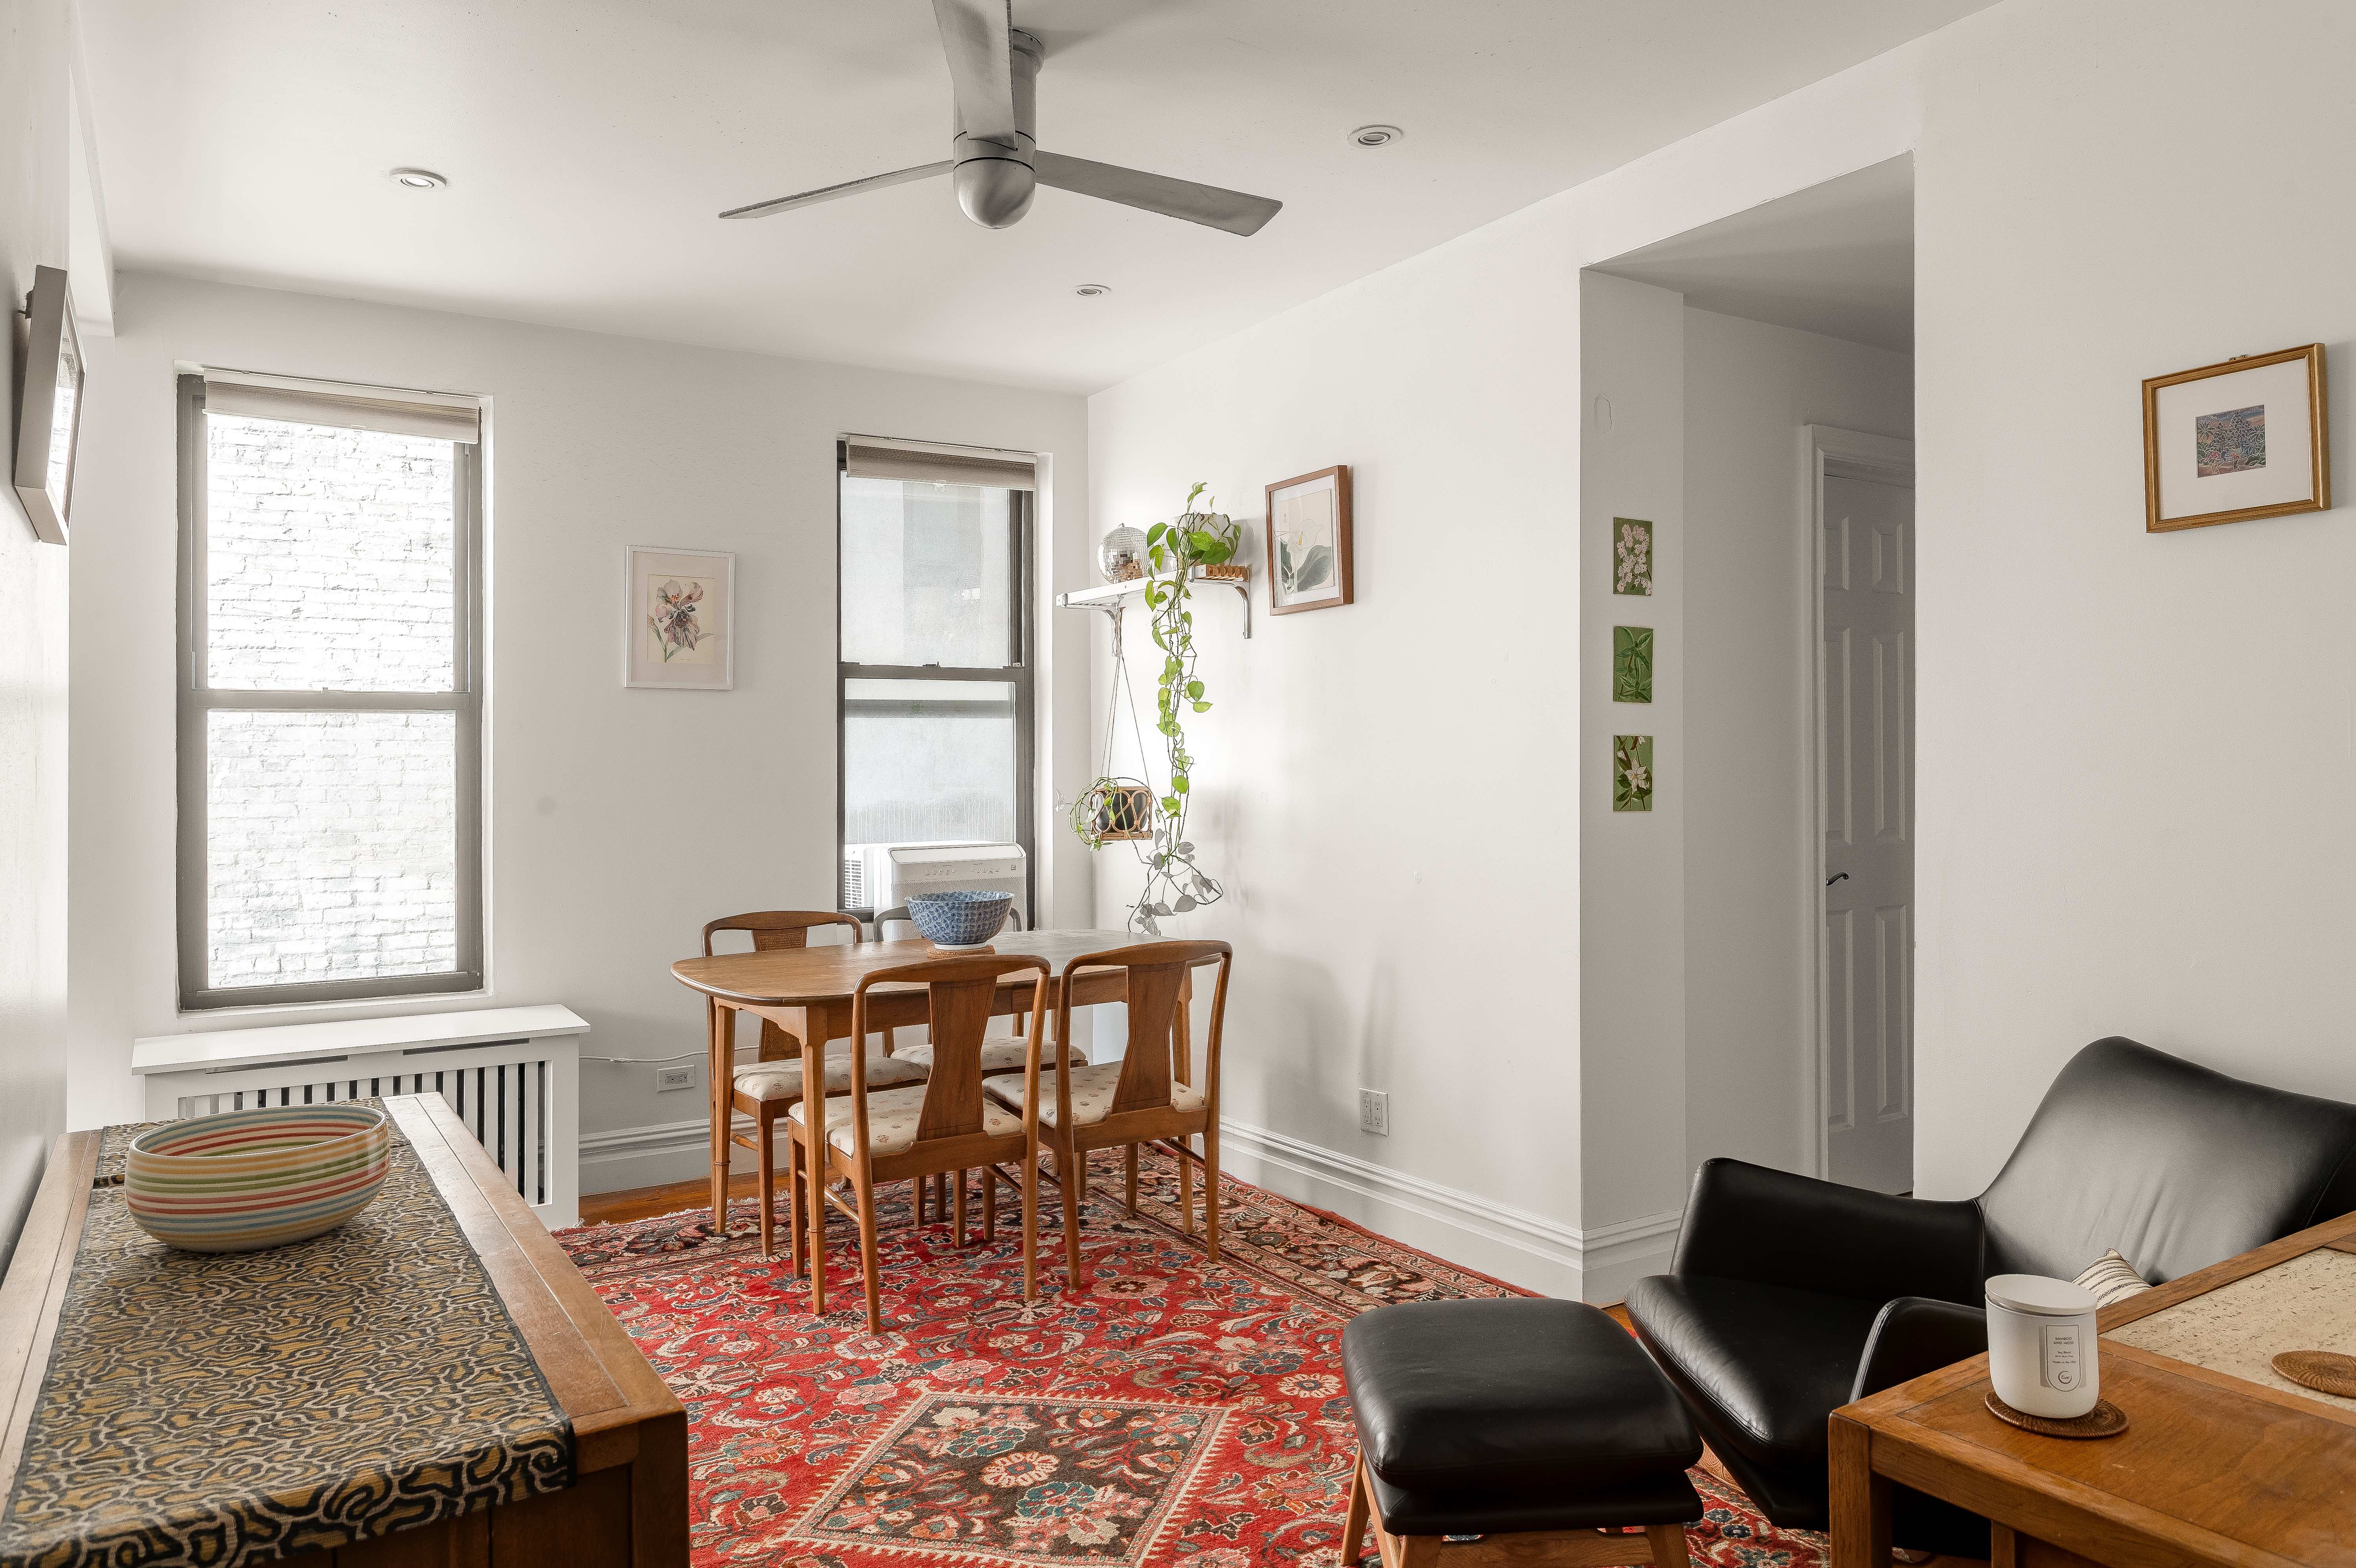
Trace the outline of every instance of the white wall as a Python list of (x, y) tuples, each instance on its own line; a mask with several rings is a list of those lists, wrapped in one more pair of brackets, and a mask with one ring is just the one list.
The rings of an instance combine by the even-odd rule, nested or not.
[(1687, 307), (1684, 314), (1684, 812), (1686, 1164), (1726, 1155), (1786, 1169), (1801, 1168), (1806, 1149), (1804, 1065), (1815, 1061), (1812, 992), (1803, 984), (1812, 959), (1802, 909), (1816, 865), (1804, 754), (1811, 667), (1806, 660), (1816, 589), (1810, 537), (1799, 516), (1799, 430), (1815, 423), (1905, 439), (1912, 434), (1912, 359), (1903, 353)]
[[(2193, 0), (2013, 0), (1091, 400), (1099, 516), (1105, 523), (1167, 515), (1187, 479), (1205, 474), (1231, 496), (1349, 453), (1386, 495), (1401, 465), (1472, 488), (1472, 504), (1424, 507), (1391, 528), (1509, 528), (1494, 498), (1562, 507), (1585, 400), (1566, 385), (1581, 350), (1566, 299), (1576, 269), (1911, 150), (1917, 154), (1919, 667), (1918, 1189), (1941, 1197), (1976, 1190), (2008, 1150), (2054, 1072), (2087, 1039), (2119, 1030), (2266, 1081), (2356, 1100), (2348, 1030), (2356, 863), (2356, 624), (2345, 609), (2356, 543), (2338, 512), (2150, 539), (2141, 531), (2140, 378), (2319, 338), (2344, 359), (2356, 321), (2339, 276), (2356, 219), (2339, 176), (2352, 138), (2340, 107), (2356, 15), (2328, 0), (2294, 0), (2238, 13), (2231, 29)], [(1378, 731), (1360, 670), (1301, 658), (1312, 615), (1232, 651), (1226, 709), (1205, 727), (1205, 778), (1232, 781), (1215, 821), (1223, 856), (1283, 921), (1247, 905), (1196, 923), (1247, 941), (1237, 1036), (1254, 1051), (1229, 1108), (1279, 1137), (1272, 1179), (1519, 1279), (1559, 1278), (1642, 1222), (1657, 1172), (1607, 1199), (1600, 1134), (1622, 1130), (1612, 1104), (1574, 1104), (1570, 1082), (1668, 1080), (1648, 1040), (1552, 1035), (1559, 1078), (1528, 1078), (1513, 1007), (1481, 1004), (1447, 1032), (1494, 1054), (1486, 1095), (1465, 1097), (1408, 1035), (1456, 986), (1455, 937), (1427, 920), (1411, 947), (1365, 907), (1375, 868), (1397, 865), (1525, 902), (1568, 868), (1557, 850), (1501, 874), (1490, 835), (1501, 751), (1547, 737), (1545, 700), (1563, 689), (1559, 656), (1466, 670), (1457, 649), (1515, 637), (1525, 606), (1420, 564), (1408, 584), (1364, 581), (1354, 615), (1400, 614)], [(1397, 1132), (1387, 1144), (1356, 1136), (1347, 1118), (1351, 1068), (1390, 1074)], [(1363, 770), (1375, 741), (1414, 761), (1444, 754), (1475, 787), (1438, 800), (1417, 769)], [(1731, 1040), (1738, 1021), (1706, 986), (1690, 1008), (1701, 1052)], [(1463, 313), (1520, 303), (1515, 332), (1464, 331)], [(1891, 431), (1898, 402), (1810, 417)], [(1599, 763), (1556, 742), (1546, 760), (1593, 788)], [(1312, 786), (1355, 767), (1347, 798)], [(1435, 710), (1428, 693), (1452, 677), (1462, 695)], [(1731, 1134), (1695, 1125), (1687, 1154)]]
[[(590, 1053), (652, 1058), (700, 1049), (702, 1011), (666, 966), (696, 951), (702, 921), (744, 908), (833, 907), (835, 892), (835, 436), (851, 431), (1038, 451), (1051, 455), (1047, 549), (1058, 584), (1074, 584), (1087, 541), (1085, 414), (1078, 399), (132, 273), (121, 279), (115, 339), (93, 343), (77, 554), (72, 910), (73, 1122), (87, 1125), (135, 1114), (129, 1046), (136, 1035), (380, 1011), (562, 1001), (591, 1020)], [(488, 826), (491, 996), (267, 1014), (177, 1015), (174, 938), (175, 361), (487, 395), (491, 400)], [(626, 542), (737, 551), (737, 688), (726, 694), (624, 690), (619, 675), (618, 585)], [(584, 1190), (687, 1178), (702, 1169), (701, 1092), (654, 1094), (652, 1066), (584, 1068)], [(1041, 707), (1055, 789), (1068, 792), (1086, 769), (1086, 635), (1044, 616), (1055, 695)], [(1084, 919), (1092, 895), (1086, 859), (1051, 839), (1041, 883), (1066, 921)]]
[[(66, 1039), (67, 698), (70, 548), (37, 543), (13, 487), (0, 483), (0, 1264), (12, 1247), (55, 1136), (64, 1125)], [(0, 6), (0, 289), (14, 338), (36, 265), (67, 267), (69, 208), (68, 12), (63, 0), (5, 0)], [(14, 354), (0, 402), (0, 465), (13, 477), (17, 375)]]
[[(1580, 268), (1908, 151), (1919, 124), (1919, 49), (1881, 57), (1090, 399), (1094, 513), (1098, 529), (1168, 517), (1199, 477), (1257, 534), (1265, 484), (1336, 462), (1353, 463), (1358, 487), (1357, 605), (1268, 622), (1250, 644), (1230, 641), (1233, 612), (1206, 598), (1204, 674), (1221, 707), (1191, 727), (1205, 804), (1194, 837), (1235, 894), (1185, 924), (1239, 946), (1226, 1093), (1229, 1164), (1243, 1174), (1518, 1284), (1602, 1300), (1665, 1261), (1686, 1182), (1682, 926), (1655, 907), (1622, 929), (1596, 933), (1595, 871), (1570, 830), (1642, 870), (1658, 901), (1684, 902), (1676, 776), (1652, 822), (1591, 822), (1594, 791), (1609, 792), (1609, 719), (1582, 711), (1581, 692), (1608, 694), (1609, 584), (1599, 586), (1609, 516), (1682, 507), (1681, 449), (1655, 442), (1628, 472), (1646, 498), (1622, 506), (1601, 460), (1591, 490), (1580, 464), (1593, 437), (1582, 380)], [(1661, 353), (1618, 355), (1625, 417), (1682, 422), (1681, 303), (1661, 295)], [(1391, 1092), (1391, 1136), (1358, 1133), (1354, 1095), (1361, 1084)], [(1099, 918), (1118, 921), (1132, 876), (1108, 862), (1098, 882)], [(1675, 527), (1665, 534), (1665, 583), (1673, 583), (1681, 543)], [(1656, 867), (1619, 854), (1632, 844), (1656, 849)], [(1598, 976), (1598, 954), (1633, 966)]]
[[(1681, 1210), (1687, 1173), (1683, 1108), (1687, 1099), (1684, 828), (1687, 795), (1685, 631), (1688, 549), (1685, 490), (1685, 307), (1678, 293), (1590, 271), (1580, 273), (1582, 559), (1577, 698), (1582, 743), (1576, 788), (1581, 830), (1580, 1101), (1581, 1231), (1609, 1240), (1613, 1256), (1590, 1260), (1582, 1289), (1590, 1300), (1616, 1300), (1665, 1246)], [(1651, 705), (1621, 705), (1611, 700), (1613, 627), (1624, 624), (1655, 630), (1655, 689)], [(1653, 736), (1652, 810), (1614, 811), (1614, 736)], [(1652, 593), (1615, 593), (1618, 518), (1652, 523)]]
[[(1246, 527), (1260, 577), (1265, 485), (1340, 463), (1354, 469), (1355, 604), (1275, 618), (1257, 581), (1255, 637), (1244, 642), (1232, 594), (1204, 595), (1196, 632), (1212, 712), (1188, 719), (1203, 865), (1230, 890), (1225, 902), (1175, 924), (1237, 945), (1223, 1078), (1230, 1168), (1510, 1278), (1575, 1292), (1567, 1231), (1579, 1211), (1580, 1163), (1563, 1155), (1578, 1116), (1579, 848), (1564, 792), (1578, 761), (1572, 683), (1577, 585), (1576, 294), (1558, 225), (1542, 213), (1490, 227), (1091, 399), (1092, 511), (1099, 529), (1171, 517), (1199, 478)], [(1118, 925), (1139, 880), (1124, 846), (1102, 851), (1098, 916)], [(1359, 1086), (1389, 1092), (1390, 1136), (1357, 1131)], [(1152, 645), (1130, 626), (1140, 702), (1151, 714)], [(1124, 732), (1117, 770), (1138, 766)]]
[(2346, 175), (2356, 135), (2348, 108), (2356, 10), (2339, 0), (2280, 0), (2223, 12), (2193, 0), (2008, 4), (1942, 33), (1926, 59), (1918, 172), (1919, 697), (1918, 1182), (1929, 1195), (1977, 1192), (2062, 1063), (2088, 1040), (2118, 1031), (2246, 1077), (2356, 1101), (2356, 528), (2348, 509), (2157, 536), (2143, 532), (2140, 379), (2320, 339), (2330, 354), (2336, 467), (2347, 490), (2356, 208)]

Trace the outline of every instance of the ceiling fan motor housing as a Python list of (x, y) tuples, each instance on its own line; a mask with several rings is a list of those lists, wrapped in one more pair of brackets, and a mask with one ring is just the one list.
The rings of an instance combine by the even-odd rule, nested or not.
[(1021, 29), (1010, 29), (1010, 62), (1015, 123), (1013, 144), (969, 133), (960, 110), (954, 141), (952, 181), (960, 208), (972, 221), (991, 229), (1006, 229), (1026, 214), (1035, 191), (1035, 86), (1044, 49), (1036, 37)]

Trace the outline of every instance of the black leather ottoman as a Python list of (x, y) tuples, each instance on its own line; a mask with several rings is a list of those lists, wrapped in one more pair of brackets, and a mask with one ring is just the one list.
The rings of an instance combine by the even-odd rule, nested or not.
[[(1418, 1303), (1377, 1308), (1350, 1321), (1343, 1336), (1344, 1370), (1359, 1427), (1360, 1445), (1341, 1556), (1345, 1568), (1357, 1561), (1362, 1532), (1372, 1523), (1386, 1568), (1424, 1568), (1445, 1552), (1446, 1567), (1589, 1568), (1646, 1563), (1688, 1568), (1682, 1527), (1704, 1510), (1685, 1472), (1701, 1457), (1702, 1442), (1681, 1401), (1638, 1343), (1601, 1310), (1578, 1303), (1536, 1297)], [(1442, 1537), (1475, 1535), (1483, 1541), (1443, 1543)]]

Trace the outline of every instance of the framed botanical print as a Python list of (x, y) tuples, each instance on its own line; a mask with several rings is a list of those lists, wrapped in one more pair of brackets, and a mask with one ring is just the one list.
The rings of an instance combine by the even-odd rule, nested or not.
[(625, 616), (625, 687), (680, 689), (730, 689), (733, 686), (733, 553), (626, 546)]
[(2159, 532), (2327, 509), (2330, 507), (2324, 345), (2318, 343), (2265, 355), (2251, 356), (2143, 381), (2147, 532)]
[(1343, 464), (1266, 486), (1266, 521), (1271, 613), (1278, 615), (1353, 603), (1352, 520), (1350, 470)]
[(1653, 701), (1653, 662), (1654, 633), (1651, 627), (1613, 626), (1612, 701), (1620, 703), (1648, 704)]
[(1613, 594), (1632, 596), (1650, 596), (1654, 590), (1654, 550), (1655, 525), (1649, 520), (1616, 517), (1612, 519)]
[(1647, 735), (1614, 735), (1612, 755), (1612, 810), (1616, 813), (1652, 812), (1655, 783), (1654, 769), (1654, 737)]

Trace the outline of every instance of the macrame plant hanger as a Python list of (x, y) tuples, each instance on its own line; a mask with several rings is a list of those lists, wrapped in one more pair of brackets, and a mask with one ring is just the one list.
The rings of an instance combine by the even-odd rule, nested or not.
[[(1083, 799), (1088, 830), (1083, 833), (1097, 844), (1113, 840), (1151, 843), (1153, 838), (1154, 792), (1143, 779), (1111, 773), (1120, 712), (1125, 702), (1142, 771), (1150, 766), (1126, 655), (1122, 607), (1117, 604), (1110, 613), (1113, 650), (1113, 676), (1105, 731), (1105, 743), (1096, 784)], [(1141, 864), (1147, 864), (1143, 852), (1135, 850)]]
[(1104, 749), (1097, 779), (1070, 804), (1069, 822), (1076, 836), (1092, 850), (1116, 840), (1129, 841), (1145, 878), (1139, 897), (1130, 907), (1130, 929), (1149, 936), (1161, 935), (1157, 920), (1217, 902), (1226, 890), (1194, 864), (1194, 845), (1180, 840), (1176, 822), (1162, 814), (1155, 791), (1143, 779), (1111, 773), (1121, 709), (1126, 705), (1142, 773), (1151, 766), (1126, 656), (1122, 605), (1095, 605), (1108, 612), (1112, 624), (1114, 683), (1108, 698)]

